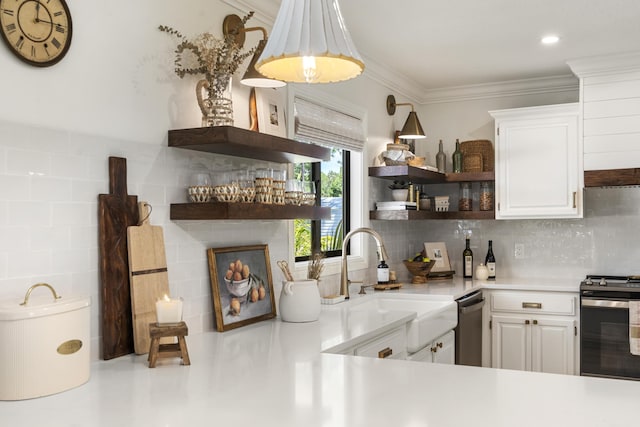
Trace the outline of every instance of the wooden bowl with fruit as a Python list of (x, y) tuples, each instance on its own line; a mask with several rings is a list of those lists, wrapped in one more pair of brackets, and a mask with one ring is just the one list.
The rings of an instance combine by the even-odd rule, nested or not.
[(425, 256), (421, 253), (419, 253), (411, 260), (404, 260), (403, 262), (406, 267), (413, 277), (411, 283), (416, 284), (421, 284), (427, 282), (427, 276), (435, 264), (435, 260), (432, 260)]

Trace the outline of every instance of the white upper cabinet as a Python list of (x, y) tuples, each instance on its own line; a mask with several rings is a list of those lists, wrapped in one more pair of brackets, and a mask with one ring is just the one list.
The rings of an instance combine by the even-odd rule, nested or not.
[(496, 164), (495, 180), (496, 210), (496, 219), (551, 218), (582, 218), (583, 162), (582, 145), (578, 130), (579, 107), (578, 103), (564, 104), (493, 111), (488, 112), (495, 118)]
[(583, 118), (584, 156), (584, 169), (588, 171), (593, 170), (640, 168), (640, 52), (581, 59), (568, 62), (571, 69), (580, 79), (580, 96)]

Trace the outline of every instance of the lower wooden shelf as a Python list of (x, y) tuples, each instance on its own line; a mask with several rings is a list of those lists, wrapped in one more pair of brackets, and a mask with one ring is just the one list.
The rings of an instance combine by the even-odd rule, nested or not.
[(170, 209), (170, 220), (264, 220), (303, 219), (329, 219), (331, 214), (331, 207), (281, 205), (253, 203), (234, 203), (212, 202), (210, 203), (189, 203), (171, 204)]
[(459, 211), (437, 212), (421, 210), (395, 210), (381, 211), (375, 210), (370, 212), (370, 220), (419, 220), (442, 219), (480, 220), (495, 219), (495, 211)]

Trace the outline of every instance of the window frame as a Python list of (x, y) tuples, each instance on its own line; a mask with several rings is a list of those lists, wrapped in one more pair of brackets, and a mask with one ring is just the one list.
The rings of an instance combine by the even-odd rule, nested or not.
[[(367, 110), (319, 90), (318, 86), (294, 87), (287, 85), (287, 134), (289, 138), (293, 138), (295, 125), (293, 115), (295, 97), (300, 97), (315, 103), (356, 117), (361, 120), (365, 135), (368, 128), (367, 115)], [(365, 204), (365, 195), (368, 190), (368, 181), (364, 179), (364, 160), (367, 154), (366, 143), (362, 151), (350, 151), (350, 178), (348, 182), (350, 194), (349, 222), (352, 230), (363, 226), (368, 222), (368, 211)], [(369, 265), (368, 249), (370, 243), (361, 232), (349, 241), (349, 252), (348, 259), (350, 272), (367, 269)], [(290, 220), (288, 228), (289, 237), (288, 258), (294, 277), (298, 279), (307, 278), (307, 271), (308, 261), (295, 262), (295, 244), (294, 221)], [(323, 273), (323, 277), (340, 274), (342, 263), (342, 257), (335, 257), (325, 260)], [(350, 231), (345, 228), (345, 235)]]

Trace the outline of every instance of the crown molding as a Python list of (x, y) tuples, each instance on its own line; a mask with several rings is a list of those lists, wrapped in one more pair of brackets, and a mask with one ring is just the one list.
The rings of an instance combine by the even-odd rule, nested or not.
[(501, 97), (577, 91), (579, 88), (579, 80), (573, 75), (562, 75), (546, 77), (514, 80), (482, 84), (451, 87), (424, 91), (422, 95), (421, 104), (429, 104), (466, 101)]
[(262, 24), (272, 27), (279, 9), (279, 3), (264, 0), (260, 1), (234, 0), (222, 0), (220, 1), (244, 13), (251, 11), (254, 11), (253, 19), (259, 20)]
[(582, 78), (603, 75), (620, 74), (640, 70), (640, 51), (635, 51), (616, 54), (581, 58), (567, 61), (567, 63), (571, 69), (578, 77)]

